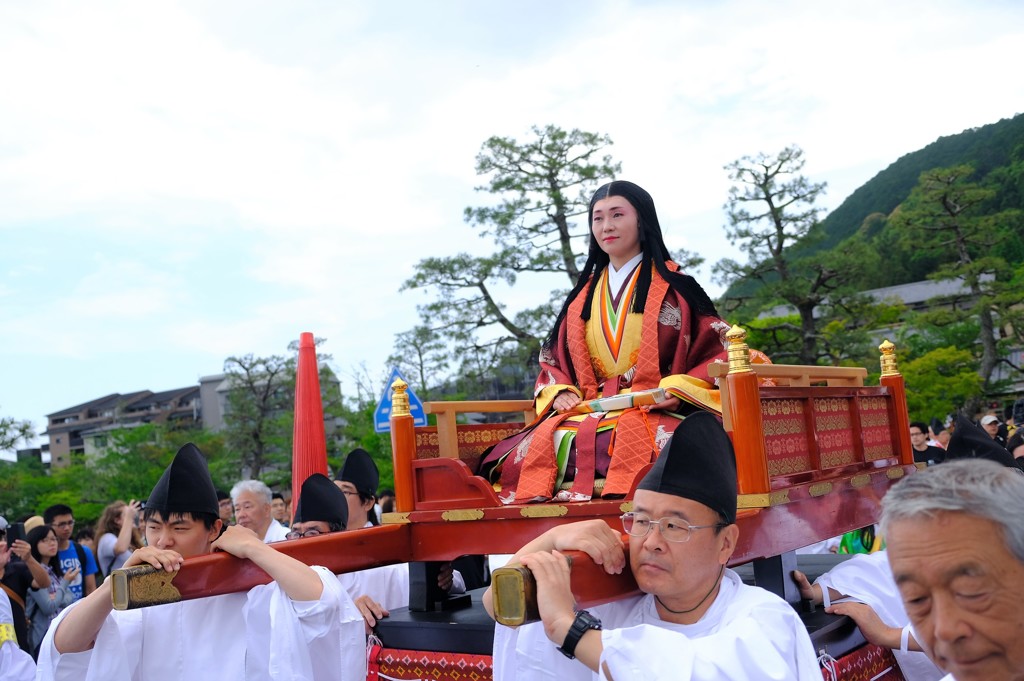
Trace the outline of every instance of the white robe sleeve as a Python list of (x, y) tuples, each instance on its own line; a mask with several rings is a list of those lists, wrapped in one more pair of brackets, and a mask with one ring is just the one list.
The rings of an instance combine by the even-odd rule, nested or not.
[(131, 611), (118, 618), (111, 613), (100, 628), (93, 648), (82, 652), (61, 654), (56, 650), (53, 640), (56, 629), (70, 611), (77, 607), (77, 603), (62, 611), (51, 623), (41, 645), (38, 659), (37, 681), (133, 681), (135, 665), (128, 662), (137, 661), (142, 652), (141, 611)]
[(319, 600), (306, 602), (292, 601), (275, 583), (256, 587), (249, 592), (244, 612), (246, 624), (246, 678), (279, 680), (290, 679), (316, 679), (346, 681), (364, 679), (366, 675), (365, 640), (362, 617), (352, 600), (340, 586), (334, 575), (323, 567), (313, 567), (321, 580), (324, 590)]
[(811, 642), (801, 621), (789, 605), (781, 603), (754, 608), (745, 615), (725, 623), (719, 631), (699, 638), (690, 638), (683, 634), (647, 624), (602, 632), (603, 652), (601, 658), (602, 671), (606, 664), (612, 679), (619, 681), (626, 679), (671, 679), (678, 681), (742, 680), (747, 681), (820, 681), (822, 676)]
[(493, 681), (588, 681), (595, 678), (591, 670), (575, 660), (571, 660), (564, 656), (546, 636), (542, 623), (538, 622), (514, 628), (496, 624), (493, 648)]
[[(850, 559), (838, 564), (815, 581), (824, 590), (830, 587), (853, 600), (869, 605), (886, 625), (901, 628), (909, 623), (909, 617), (906, 613), (901, 596), (893, 578), (885, 550), (869, 554), (858, 554)], [(937, 681), (943, 677), (943, 673), (923, 652), (893, 649), (893, 653), (907, 681)]]

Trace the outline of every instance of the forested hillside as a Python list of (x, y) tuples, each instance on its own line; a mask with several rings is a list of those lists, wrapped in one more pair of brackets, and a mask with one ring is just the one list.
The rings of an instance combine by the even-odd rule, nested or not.
[[(923, 257), (916, 244), (901, 238), (890, 226), (888, 218), (910, 194), (924, 171), (967, 164), (975, 170), (970, 180), (994, 190), (995, 195), (981, 211), (994, 213), (1010, 209), (1024, 209), (1024, 114), (940, 139), (920, 150), (903, 156), (858, 189), (822, 221), (822, 240), (807, 249), (808, 254), (833, 249), (849, 238), (867, 241), (881, 256), (880, 266), (862, 281), (862, 288), (875, 288), (925, 279), (939, 264), (933, 257)], [(1024, 260), (1024, 237), (1019, 223), (1007, 226), (1005, 237), (999, 246), (1002, 256), (1012, 263)]]

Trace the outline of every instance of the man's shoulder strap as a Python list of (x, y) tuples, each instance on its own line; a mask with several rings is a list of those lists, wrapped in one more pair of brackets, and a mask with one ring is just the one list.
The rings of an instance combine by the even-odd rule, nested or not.
[(75, 550), (80, 563), (81, 572), (84, 576), (87, 568), (87, 564), (84, 547), (83, 547), (77, 542), (71, 539), (71, 543)]

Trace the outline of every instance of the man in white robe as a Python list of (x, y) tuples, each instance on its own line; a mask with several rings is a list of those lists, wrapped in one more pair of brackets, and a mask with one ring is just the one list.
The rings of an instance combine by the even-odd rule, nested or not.
[[(368, 631), (379, 619), (388, 615), (391, 609), (409, 605), (409, 566), (405, 562), (336, 575), (337, 580), (352, 599), (364, 618)], [(344, 490), (321, 474), (312, 474), (302, 485), (294, 519), (287, 540), (347, 530), (352, 511), (352, 504), (347, 503)], [(443, 590), (461, 594), (465, 591), (464, 579), (448, 565), (438, 575), (438, 585)], [(374, 526), (362, 514), (356, 520), (362, 528)], [(377, 467), (371, 463), (375, 477)]]
[(823, 603), (828, 613), (850, 616), (858, 624), (867, 642), (891, 648), (906, 681), (935, 681), (942, 678), (943, 674), (922, 651), (909, 627), (909, 619), (890, 569), (886, 550), (868, 554), (857, 554), (850, 559), (837, 565), (810, 584), (803, 572), (797, 571), (793, 575), (802, 597), (816, 603)]
[(0, 589), (0, 678), (4, 681), (29, 681), (36, 677), (36, 665), (31, 656), (19, 646), (14, 627), (14, 621), (10, 601), (7, 593)]
[(948, 447), (946, 461), (903, 479), (882, 498), (882, 528), (888, 544), (887, 555), (892, 574), (913, 628), (913, 635), (936, 665), (949, 673), (943, 681), (1007, 681), (1024, 678), (1024, 646), (1020, 640), (1024, 627), (1024, 610), (1020, 602), (1020, 587), (1024, 580), (1024, 476), (1009, 453), (961, 414)]
[(189, 557), (218, 549), (252, 561), (275, 580), (251, 591), (128, 611), (112, 611), (109, 579), (91, 595), (61, 613), (51, 626), (41, 646), (38, 678), (44, 681), (153, 681), (214, 678), (223, 680), (322, 679), (360, 680), (364, 662), (361, 616), (332, 574), (323, 568), (311, 568), (273, 549), (248, 529), (233, 525), (222, 533), (215, 491), (201, 453), (193, 444), (183, 446), (149, 497), (144, 519), (148, 546), (134, 552), (124, 567), (147, 564), (172, 573)]
[[(735, 458), (729, 438), (713, 416), (700, 412), (685, 419), (648, 475), (640, 483), (634, 497), (633, 510), (623, 515), (623, 528), (630, 536), (630, 567), (644, 595), (575, 612), (567, 563), (559, 550), (582, 550), (610, 573), (620, 572), (626, 565), (620, 535), (600, 519), (560, 526), (543, 534), (515, 554), (514, 559), (530, 569), (536, 582), (541, 622), (514, 629), (500, 625), (495, 628), (494, 680), (525, 679), (574, 679), (777, 680), (820, 681), (821, 674), (810, 639), (794, 608), (767, 590), (745, 585), (726, 565), (736, 547), (739, 532), (735, 522), (737, 496)], [(484, 606), (494, 615), (491, 590), (484, 595)]]

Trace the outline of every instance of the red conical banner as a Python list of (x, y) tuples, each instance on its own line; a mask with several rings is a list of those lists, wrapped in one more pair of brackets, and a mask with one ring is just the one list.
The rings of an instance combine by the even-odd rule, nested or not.
[(318, 366), (313, 333), (303, 332), (300, 337), (298, 360), (297, 364), (293, 440), (292, 484), (292, 514), (293, 518), (303, 482), (314, 473), (328, 474), (325, 434), (322, 401), (318, 373)]

